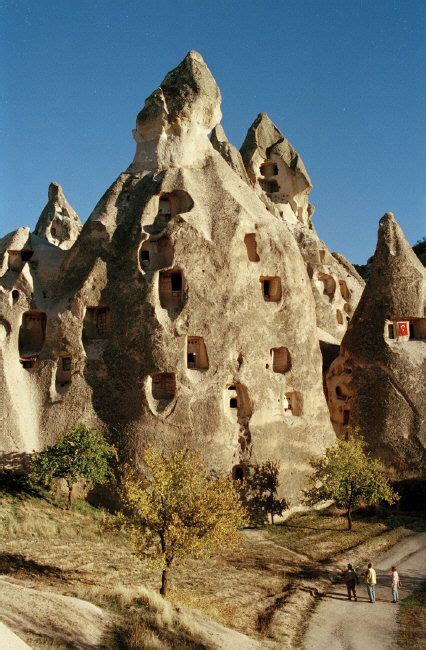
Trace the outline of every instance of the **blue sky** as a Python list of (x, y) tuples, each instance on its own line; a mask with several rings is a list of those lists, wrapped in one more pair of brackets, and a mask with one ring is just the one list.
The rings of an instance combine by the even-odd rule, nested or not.
[(0, 0), (0, 81), (2, 97), (0, 112), (0, 235), (24, 224), (33, 227), (47, 199), (47, 188), (51, 179), (60, 182), (68, 199), (84, 222), (102, 194), (134, 156), (134, 143), (130, 133), (145, 98), (159, 85), (166, 72), (178, 64), (190, 48), (201, 52), (222, 90), (223, 125), (230, 140), (239, 147), (249, 126), (258, 113), (265, 110), (302, 156), (315, 186), (311, 196), (316, 208), (314, 222), (319, 233), (332, 250), (339, 250), (355, 262), (363, 262), (374, 250), (378, 220), (385, 211), (393, 211), (411, 244), (425, 234), (425, 116), (426, 2), (411, 0), (323, 0), (256, 2), (209, 1), (59, 0)]

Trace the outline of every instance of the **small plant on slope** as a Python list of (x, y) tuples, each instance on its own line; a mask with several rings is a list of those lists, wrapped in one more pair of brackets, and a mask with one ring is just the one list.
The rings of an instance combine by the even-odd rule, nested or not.
[(115, 448), (106, 441), (102, 433), (93, 429), (89, 429), (84, 423), (79, 422), (56, 443), (33, 455), (31, 470), (31, 479), (49, 488), (54, 479), (61, 478), (65, 480), (68, 488), (67, 509), (70, 509), (72, 501), (72, 490), (77, 481), (83, 480), (88, 487), (98, 484), (104, 484), (112, 475), (111, 464), (118, 457)]
[(379, 461), (371, 458), (366, 452), (366, 442), (359, 436), (352, 434), (345, 440), (338, 440), (334, 446), (327, 449), (324, 456), (312, 460), (311, 465), (314, 471), (310, 478), (310, 486), (305, 492), (305, 504), (314, 505), (321, 501), (333, 500), (338, 508), (345, 508), (349, 531), (352, 529), (352, 519), (351, 514), (353, 510), (363, 504), (368, 505), (375, 505), (382, 501), (392, 504), (398, 500), (399, 496), (392, 489)]
[(211, 550), (235, 545), (240, 539), (239, 529), (245, 524), (245, 511), (229, 477), (213, 475), (198, 454), (184, 450), (168, 453), (150, 447), (144, 453), (145, 469), (143, 475), (127, 466), (122, 477), (122, 494), (124, 509), (119, 518), (124, 529), (128, 531), (137, 554), (142, 557), (155, 549), (154, 565), (161, 569), (162, 575), (160, 594), (166, 596), (168, 573), (173, 564), (188, 556), (199, 557)]

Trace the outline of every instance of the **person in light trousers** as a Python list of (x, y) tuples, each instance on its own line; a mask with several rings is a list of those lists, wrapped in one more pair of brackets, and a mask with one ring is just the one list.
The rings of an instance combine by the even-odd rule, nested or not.
[(365, 574), (368, 595), (371, 603), (376, 603), (376, 596), (375, 592), (376, 586), (376, 572), (372, 566), (372, 562), (368, 563), (368, 568)]
[(397, 571), (396, 566), (392, 566), (391, 573), (391, 582), (392, 598), (392, 602), (395, 603), (399, 602), (399, 591), (398, 591), (401, 586), (398, 572)]

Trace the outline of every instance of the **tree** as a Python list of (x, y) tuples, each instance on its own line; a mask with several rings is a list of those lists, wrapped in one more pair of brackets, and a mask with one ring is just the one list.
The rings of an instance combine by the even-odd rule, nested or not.
[(268, 522), (268, 514), (273, 525), (275, 515), (282, 515), (283, 511), (288, 507), (285, 498), (279, 499), (277, 495), (279, 484), (279, 461), (268, 460), (261, 464), (249, 465), (247, 469), (247, 476), (241, 485), (241, 497), (248, 511), (252, 523), (256, 525), (263, 525)]
[(117, 453), (114, 447), (107, 442), (101, 432), (88, 428), (84, 423), (79, 422), (55, 444), (37, 453), (33, 457), (30, 475), (33, 480), (49, 488), (54, 479), (61, 478), (65, 480), (68, 488), (67, 509), (70, 509), (72, 501), (72, 490), (77, 481), (82, 480), (90, 487), (96, 483), (103, 484), (112, 476), (112, 463), (117, 457)]
[(211, 474), (199, 454), (185, 450), (180, 450), (170, 453), (151, 447), (144, 452), (145, 470), (139, 474), (134, 468), (126, 467), (122, 479), (122, 496), (124, 508), (120, 516), (122, 526), (129, 533), (136, 552), (140, 557), (154, 551), (155, 557), (154, 565), (162, 570), (160, 594), (166, 596), (168, 573), (173, 564), (186, 557), (191, 556), (196, 558), (218, 547), (222, 548), (233, 545), (240, 540), (239, 529), (245, 524), (245, 510), (229, 477)]
[(366, 452), (366, 444), (362, 437), (352, 433), (346, 440), (338, 440), (334, 446), (327, 449), (325, 455), (310, 462), (314, 471), (310, 478), (310, 486), (305, 492), (305, 503), (313, 505), (321, 501), (333, 500), (337, 507), (345, 509), (349, 530), (352, 530), (352, 511), (361, 505), (375, 505), (381, 501), (391, 504), (396, 502), (399, 497), (392, 489), (379, 461), (371, 458)]

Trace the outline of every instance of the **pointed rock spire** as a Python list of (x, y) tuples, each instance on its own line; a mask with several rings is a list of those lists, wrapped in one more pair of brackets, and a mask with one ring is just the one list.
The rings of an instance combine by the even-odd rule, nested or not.
[(208, 153), (210, 148), (207, 135), (221, 119), (221, 94), (215, 80), (200, 54), (191, 50), (179, 65), (167, 74), (160, 86), (146, 99), (144, 107), (138, 114), (133, 135), (138, 145), (134, 160), (128, 171), (134, 172), (169, 168), (194, 164)]
[(306, 225), (311, 226), (312, 205), (310, 206), (308, 197), (312, 184), (301, 157), (270, 119), (266, 113), (260, 113), (249, 129), (240, 151), (249, 177), (259, 195), (263, 195), (276, 205), (282, 217), (291, 222), (296, 220)]
[(213, 130), (211, 134), (210, 140), (215, 150), (219, 152), (222, 157), (235, 172), (239, 175), (241, 179), (249, 185), (251, 184), (248, 176), (240, 153), (236, 147), (230, 143), (222, 126), (219, 123)]
[(299, 171), (303, 176), (308, 187), (312, 189), (312, 184), (306, 169), (300, 156), (290, 143), (275, 125), (266, 113), (262, 112), (257, 117), (249, 129), (240, 150), (242, 157), (250, 175), (250, 171), (260, 156), (264, 161), (274, 153), (284, 161), (290, 169)]
[(34, 234), (65, 250), (71, 248), (78, 236), (82, 228), (82, 224), (78, 216), (64, 196), (62, 188), (59, 184), (53, 182), (49, 185), (48, 196), (48, 201), (39, 218), (35, 227)]
[(423, 316), (423, 295), (424, 269), (405, 237), (393, 214), (388, 212), (380, 219), (377, 245), (371, 266), (370, 277), (356, 311), (343, 341), (345, 348), (356, 351), (361, 350), (375, 356), (384, 347), (383, 330), (386, 320), (396, 317), (409, 316), (416, 317)]
[(341, 344), (341, 357), (333, 363), (326, 378), (330, 402), (337, 393), (333, 423), (340, 423), (340, 432), (344, 433), (345, 427), (358, 428), (367, 441), (373, 454), (381, 458), (397, 479), (421, 476), (425, 458), (424, 407), (425, 330), (426, 320), (423, 314), (424, 269), (409, 245), (392, 213), (386, 213), (379, 222), (378, 241), (371, 268), (371, 274), (359, 304)]

